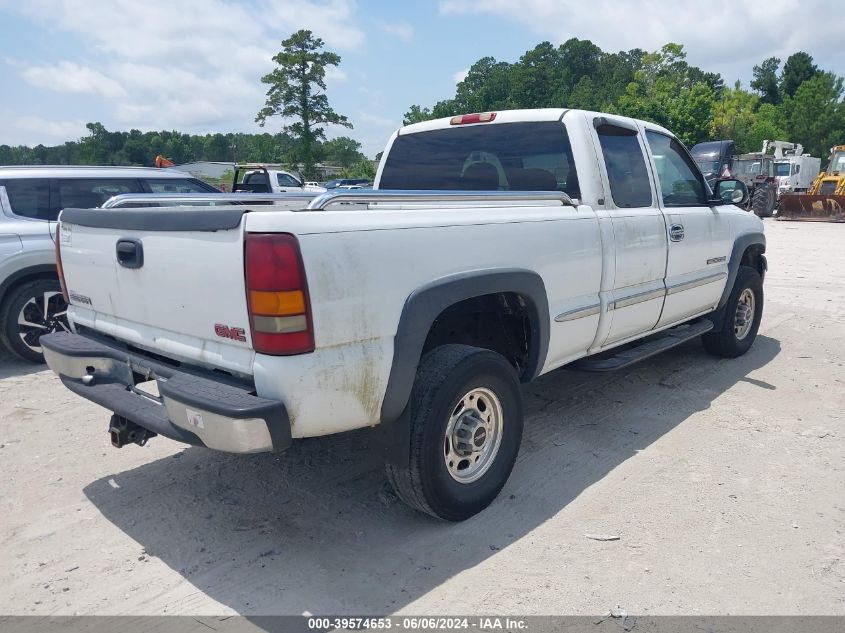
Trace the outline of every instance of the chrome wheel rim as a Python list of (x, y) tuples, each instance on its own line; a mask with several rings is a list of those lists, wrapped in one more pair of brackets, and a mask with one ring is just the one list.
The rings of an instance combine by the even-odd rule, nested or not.
[(48, 291), (30, 298), (22, 307), (17, 317), (18, 335), (25, 346), (34, 352), (41, 354), (40, 337), (45, 334), (58, 331), (70, 331), (67, 319), (67, 304), (59, 291)]
[(755, 301), (754, 294), (750, 288), (744, 289), (739, 298), (734, 321), (734, 330), (737, 340), (742, 340), (747, 337), (751, 329), (754, 318), (755, 306)]
[(500, 400), (491, 390), (484, 388), (474, 388), (456, 402), (446, 428), (444, 443), (444, 458), (446, 467), (451, 477), (458, 483), (467, 484), (475, 482), (488, 471), (495, 459), (501, 444), (503, 428), (503, 412)]

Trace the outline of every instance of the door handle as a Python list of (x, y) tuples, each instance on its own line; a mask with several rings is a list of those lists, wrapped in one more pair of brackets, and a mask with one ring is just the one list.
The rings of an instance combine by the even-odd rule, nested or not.
[(685, 234), (683, 225), (679, 224), (672, 224), (669, 230), (669, 234), (670, 240), (674, 242), (678, 242), (684, 239)]
[(118, 261), (121, 266), (132, 269), (136, 269), (142, 267), (144, 262), (143, 249), (142, 243), (139, 239), (131, 238), (121, 238), (116, 245), (116, 256)]

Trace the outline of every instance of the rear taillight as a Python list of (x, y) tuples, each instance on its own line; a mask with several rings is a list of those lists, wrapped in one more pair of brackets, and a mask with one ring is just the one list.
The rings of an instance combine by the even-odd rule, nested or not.
[(450, 121), (450, 125), (456, 125), (491, 122), (496, 119), (496, 112), (485, 112), (483, 113), (477, 113), (453, 116)]
[(58, 224), (54, 240), (55, 246), (55, 255), (57, 268), (57, 272), (63, 297), (66, 303), (69, 303), (69, 296), (65, 280), (61, 258), (61, 225)]
[(269, 234), (247, 233), (245, 241), (245, 269), (247, 300), (250, 317), (252, 342), (256, 352), (274, 355), (288, 355), (306, 353), (314, 350), (314, 341), (307, 282), (297, 239), (292, 234)]

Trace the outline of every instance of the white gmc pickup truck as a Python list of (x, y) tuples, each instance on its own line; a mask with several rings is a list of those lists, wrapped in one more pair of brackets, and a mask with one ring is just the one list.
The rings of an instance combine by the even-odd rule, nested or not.
[(486, 508), (504, 486), (519, 450), (523, 421), (519, 384), (574, 361), (583, 369), (612, 370), (701, 335), (706, 350), (722, 358), (745, 354), (755, 338), (762, 313), (765, 239), (761, 219), (736, 207), (748, 194), (737, 180), (720, 181), (712, 192), (685, 148), (667, 130), (649, 123), (606, 114), (563, 109), (541, 109), (464, 115), (403, 127), (390, 138), (372, 191), (328, 193), (275, 205), (63, 210), (57, 245), (72, 331), (42, 336), (45, 359), (69, 389), (113, 411), (109, 429), (114, 445), (143, 444), (155, 434), (222, 451), (245, 453), (283, 450), (294, 440), (370, 426), (386, 461), (388, 477), (401, 499), (417, 509), (447, 520), (462, 520)]

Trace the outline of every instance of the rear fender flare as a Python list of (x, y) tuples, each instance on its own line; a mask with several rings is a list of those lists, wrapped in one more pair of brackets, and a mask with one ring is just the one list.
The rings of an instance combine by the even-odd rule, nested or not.
[(381, 418), (377, 433), (389, 459), (398, 464), (407, 463), (409, 442), (408, 405), (421, 355), (430, 329), (436, 318), (448, 307), (464, 300), (490, 294), (509, 292), (523, 296), (527, 307), (532, 331), (528, 364), (520, 379), (525, 383), (535, 378), (543, 367), (548, 349), (550, 330), (550, 321), (547, 294), (542, 278), (536, 272), (522, 269), (494, 269), (460, 273), (442, 278), (416, 290), (408, 297), (402, 310), (394, 342), (394, 355), (381, 412)]

